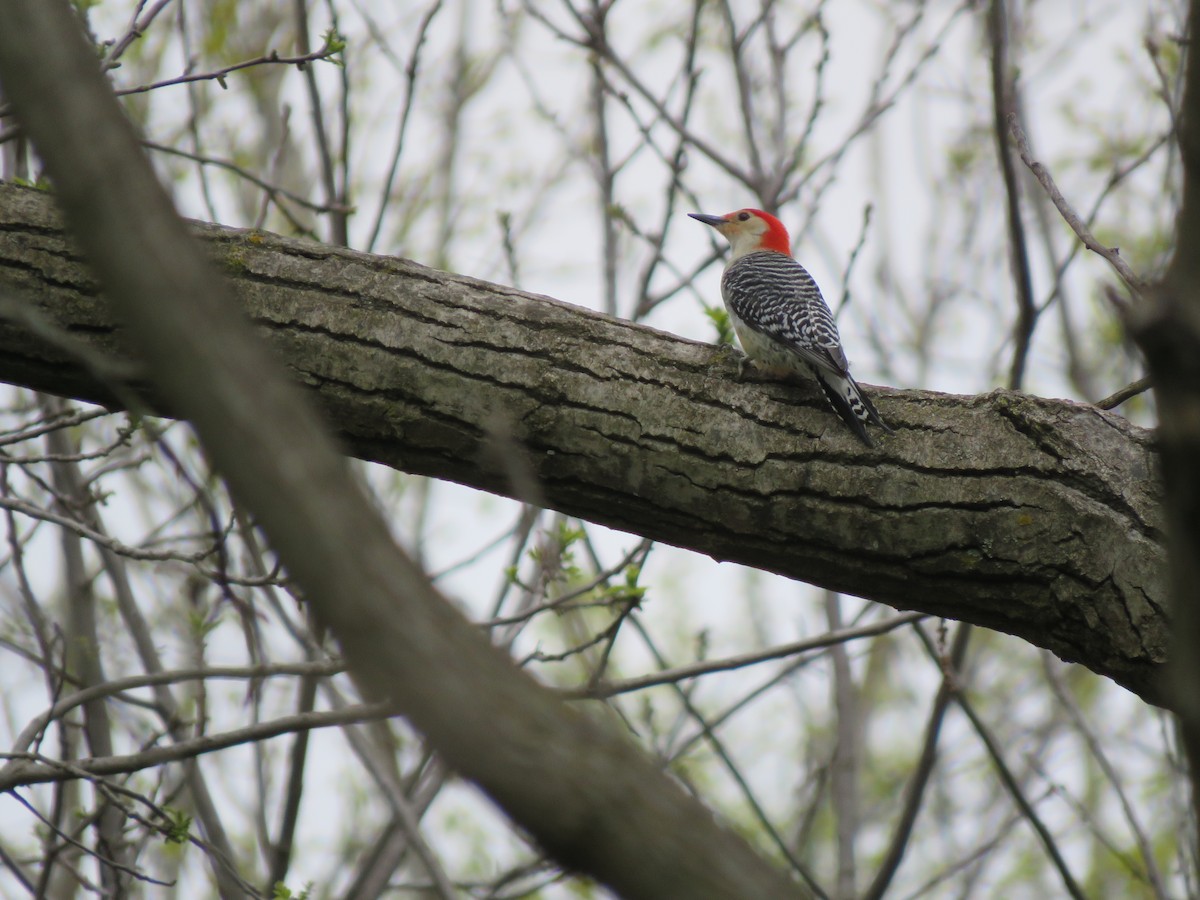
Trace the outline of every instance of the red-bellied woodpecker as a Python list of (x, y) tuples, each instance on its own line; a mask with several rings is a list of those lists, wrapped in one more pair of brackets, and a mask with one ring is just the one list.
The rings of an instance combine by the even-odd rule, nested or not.
[(742, 209), (723, 216), (689, 213), (692, 218), (716, 228), (729, 242), (733, 250), (721, 281), (722, 296), (735, 331), (746, 354), (756, 365), (778, 374), (813, 375), (837, 413), (867, 446), (874, 446), (864, 424), (871, 422), (891, 432), (850, 374), (848, 361), (842, 348), (836, 323), (813, 278), (791, 255), (789, 235), (779, 219), (758, 209)]

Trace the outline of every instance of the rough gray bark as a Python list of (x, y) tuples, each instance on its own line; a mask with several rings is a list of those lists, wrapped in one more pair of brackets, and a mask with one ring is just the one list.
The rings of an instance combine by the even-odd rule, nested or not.
[[(315, 392), (352, 453), (390, 466), (540, 502), (588, 520), (906, 609), (917, 609), (1013, 633), (1115, 680), (1151, 702), (1163, 703), (1159, 678), (1168, 643), (1166, 572), (1158, 460), (1152, 434), (1091, 406), (1000, 391), (972, 398), (917, 391), (873, 390), (881, 414), (899, 433), (863, 449), (809, 386), (735, 380), (735, 363), (721, 351), (545, 298), (398, 260), (211, 225), (199, 225), (213, 258), (224, 268), (249, 313), (297, 377)], [(49, 198), (36, 191), (0, 185), (0, 279), (21, 291), (21, 315), (0, 324), (0, 379), (64, 395), (120, 405), (113, 383), (122, 370), (108, 361), (108, 384), (47, 336), (45, 322), (114, 360), (117, 341), (94, 282), (63, 236)]]

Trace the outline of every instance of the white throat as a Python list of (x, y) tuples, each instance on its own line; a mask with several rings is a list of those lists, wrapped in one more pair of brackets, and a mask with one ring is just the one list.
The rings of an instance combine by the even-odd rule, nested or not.
[(741, 232), (733, 235), (731, 242), (731, 251), (730, 262), (734, 261), (743, 256), (761, 249), (761, 234), (754, 234), (746, 232)]

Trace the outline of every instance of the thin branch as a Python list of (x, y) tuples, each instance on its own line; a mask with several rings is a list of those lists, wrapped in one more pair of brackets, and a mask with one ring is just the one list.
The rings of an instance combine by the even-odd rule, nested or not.
[[(832, 57), (831, 48), (831, 35), (825, 24), (823, 13), (826, 0), (821, 0), (820, 5), (810, 18), (811, 27), (816, 29), (820, 36), (821, 54), (814, 69), (811, 105), (792, 155), (790, 171), (798, 166), (808, 148), (810, 139), (827, 100), (826, 89), (826, 77), (829, 63)], [(803, 31), (797, 33), (797, 39)]]
[(404, 71), (405, 77), (405, 94), (398, 121), (395, 141), (380, 196), (379, 206), (365, 248), (366, 252), (373, 252), (379, 236), (384, 216), (388, 207), (393, 184), (404, 147), (408, 124), (413, 106), (422, 48), (433, 19), (443, 7), (443, 0), (436, 0), (425, 13), (418, 26), (409, 59)]
[[(325, 126), (322, 100), (314, 69), (305, 66), (303, 70), (310, 106), (310, 111), (319, 154), (321, 176), (327, 206), (342, 206), (342, 211), (333, 214), (330, 224), (330, 242), (343, 247), (348, 244), (348, 217), (344, 208), (342, 192), (338, 187), (334, 172), (334, 155)], [(296, 37), (303, 56), (311, 55), (309, 49), (309, 21), (307, 0), (294, 0), (294, 10), (296, 18)], [(326, 46), (333, 37), (332, 33), (327, 39)]]
[(1048, 654), (1042, 652), (1043, 669), (1054, 695), (1068, 715), (1077, 731), (1082, 737), (1100, 769), (1111, 785), (1140, 852), (1145, 872), (1136, 872), (1148, 880), (1157, 900), (1166, 900), (1170, 895), (1164, 878), (1155, 859), (1152, 843), (1142, 826), (1134, 808), (1128, 797), (1115, 767), (1110, 760), (1100, 739), (1089, 725), (1083, 713), (1064, 680), (1060, 668)]
[(311, 62), (331, 59), (341, 52), (342, 48), (335, 35), (330, 34), (320, 49), (295, 56), (281, 57), (275, 49), (264, 55), (215, 70), (199, 73), (185, 74), (155, 82), (127, 88), (115, 88), (114, 93), (118, 96), (126, 96), (149, 92), (166, 87), (204, 81), (216, 81), (224, 90), (228, 87), (225, 81), (226, 76), (234, 72), (258, 66), (272, 64), (285, 65), (294, 65), (303, 70)]
[(596, 52), (616, 69), (625, 81), (655, 109), (664, 123), (671, 128), (690, 145), (738, 181), (750, 188), (753, 184), (752, 174), (737, 165), (731, 158), (720, 152), (717, 146), (689, 129), (678, 117), (672, 115), (661, 99), (633, 71), (627, 64), (614, 53), (611, 47), (590, 34), (576, 35), (564, 31), (553, 23), (529, 0), (525, 0), (523, 7), (529, 15), (549, 29), (555, 36), (589, 51)]
[[(286, 881), (291, 861), (304, 786), (308, 754), (310, 731), (306, 729), (295, 734), (288, 760), (289, 765), (277, 839), (271, 841), (267, 851), (269, 874), (266, 884), (270, 886)], [(297, 699), (298, 715), (306, 715), (314, 712), (318, 680), (311, 675), (302, 677)]]
[(1005, 189), (1008, 215), (1009, 247), (1018, 311), (1014, 332), (1014, 348), (1008, 387), (1015, 390), (1021, 388), (1028, 354), (1038, 316), (1033, 294), (1030, 260), (1022, 214), (1020, 190), (1016, 167), (1005, 131), (1005, 121), (1017, 122), (1016, 86), (1009, 58), (1009, 39), (1010, 23), (1005, 0), (992, 0), (987, 17), (991, 43), (991, 65), (994, 137)]
[(13, 742), (14, 752), (22, 752), (32, 744), (37, 734), (45, 730), (48, 724), (76, 708), (95, 699), (112, 696), (140, 688), (211, 679), (258, 679), (283, 676), (332, 676), (345, 671), (345, 664), (337, 659), (319, 662), (283, 663), (254, 666), (232, 666), (158, 671), (153, 673), (114, 679), (84, 689), (62, 698), (48, 710), (32, 720)]
[(170, 4), (173, 0), (158, 0), (145, 15), (138, 18), (137, 14), (145, 6), (145, 0), (141, 1), (138, 5), (132, 22), (124, 35), (111, 46), (103, 60), (103, 66), (106, 71), (117, 67), (121, 57), (134, 41), (141, 38), (154, 19)]
[[(59, 429), (74, 427), (104, 416), (113, 415), (109, 410), (97, 408), (73, 408), (68, 411), (54, 416), (44, 417), (36, 423), (32, 423), (8, 432), (0, 432), (0, 446), (18, 444)], [(23, 459), (9, 458), (9, 462), (18, 463), (35, 460), (33, 458)]]
[[(936, 764), (938, 743), (946, 712), (957, 688), (957, 679), (964, 665), (972, 629), (971, 625), (963, 624), (958, 629), (948, 658), (944, 661), (943, 680), (933, 701), (927, 721), (922, 747), (917, 764), (906, 785), (903, 806), (886, 853), (869, 888), (862, 896), (864, 900), (880, 900), (885, 894), (902, 862)], [(924, 637), (918, 626), (917, 633)]]
[[(836, 896), (844, 898), (856, 897), (856, 845), (862, 818), (861, 788), (864, 734), (863, 704), (860, 687), (855, 681), (848, 652), (844, 643), (831, 647), (832, 675), (831, 691), (833, 708), (836, 712), (836, 743), (829, 764), (830, 801), (836, 823), (837, 863), (837, 882)], [(840, 595), (832, 591), (825, 591), (825, 603), (828, 625), (834, 633), (843, 629)]]
[[(561, 609), (571, 601), (588, 594), (607, 584), (612, 578), (626, 570), (638, 556), (648, 552), (652, 542), (643, 540), (625, 554), (617, 564), (600, 572), (589, 581), (562, 594), (539, 604), (524, 608), (518, 613), (504, 617), (498, 617), (477, 623), (481, 627), (490, 628), (524, 622), (539, 613), (549, 610)], [(611, 599), (588, 604), (588, 606), (611, 606)]]
[(1135, 297), (1141, 297), (1146, 286), (1120, 255), (1118, 247), (1108, 248), (1098, 241), (1083, 220), (1061, 193), (1047, 168), (1034, 158), (1026, 136), (1018, 123), (1015, 115), (1009, 114), (1009, 125), (1012, 136), (1016, 142), (1021, 159), (1041, 184), (1064, 219), (1086, 247), (1106, 259)]
[(133, 559), (153, 561), (177, 561), (191, 563), (199, 563), (216, 552), (215, 548), (189, 553), (149, 550), (133, 547), (99, 532), (73, 518), (44, 509), (34, 504), (9, 495), (0, 495), (0, 508), (58, 525), (75, 533), (119, 555)]
[[(651, 129), (638, 121), (638, 127), (646, 146), (651, 147), (664, 163), (669, 174), (660, 228), (647, 238), (651, 253), (638, 279), (637, 304), (631, 315), (631, 320), (640, 321), (664, 298), (653, 299), (650, 293), (651, 285), (660, 264), (665, 265), (674, 272), (674, 268), (663, 253), (670, 223), (675, 220), (675, 211), (681, 194), (690, 196), (682, 181), (682, 175), (687, 162), (686, 142), (676, 134), (674, 150), (669, 154), (659, 148)], [(683, 70), (680, 77), (684, 87), (679, 118), (686, 124), (692, 115), (699, 79), (696, 67), (697, 52), (701, 28), (700, 23), (705, 0), (694, 0), (686, 37)], [(632, 104), (627, 95), (623, 95), (625, 107), (633, 115)]]
[[(755, 80), (749, 69), (745, 47), (753, 32), (762, 20), (761, 16), (749, 25), (745, 31), (739, 34), (730, 0), (724, 0), (721, 5), (727, 33), (729, 58), (734, 73), (738, 98), (737, 109), (742, 127), (745, 149), (749, 159), (750, 172), (755, 181), (763, 181), (765, 175), (755, 125), (757, 115), (754, 105), (753, 85)], [(751, 54), (749, 58), (756, 58), (758, 54)]]
[(169, 882), (156, 879), (146, 875), (133, 867), (125, 865), (115, 859), (105, 856), (93, 849), (88, 847), (65, 832), (48, 819), (31, 803), (15, 790), (10, 790), (11, 796), (31, 813), (62, 840), (80, 850), (85, 854), (93, 857), (107, 867), (126, 873), (136, 880), (166, 887), (173, 887), (175, 882)]
[(967, 698), (960, 692), (955, 695), (955, 701), (967, 716), (984, 745), (988, 755), (992, 760), (998, 775), (1012, 798), (1035, 831), (1059, 874), (1067, 891), (1074, 900), (1087, 900), (1086, 895), (1073, 877), (1057, 846), (1055, 839), (1021, 789), (1019, 784), (1004, 760), (1001, 746)]
[[(69, 530), (61, 530), (60, 542), (65, 578), (65, 666), (86, 688), (107, 682), (97, 615), (97, 601), (84, 556), (84, 540)], [(126, 823), (117, 807), (101, 802), (95, 817), (98, 825), (95, 847), (96, 857), (108, 863), (100, 866), (100, 881), (105, 892), (122, 895), (126, 888), (120, 873), (132, 871), (125, 865), (132, 857), (122, 835)], [(85, 509), (96, 501), (77, 462), (66, 460), (77, 446), (70, 431), (56, 429), (45, 436), (49, 454), (60, 458), (50, 466), (53, 486), (58, 496), (57, 502), (67, 514)], [(84, 733), (90, 757), (102, 757), (114, 754), (113, 724), (107, 704), (95, 699), (83, 706)], [(38, 403), (51, 417), (69, 408), (62, 399), (39, 394)]]
[[(200, 132), (201, 106), (201, 90), (197, 84), (188, 84), (186, 90), (188, 101), (188, 112), (186, 127), (192, 152), (203, 155), (204, 145)], [(187, 12), (188, 3), (180, 3), (177, 8), (177, 17), (180, 40), (185, 62), (185, 74), (195, 70), (197, 56), (193, 49), (192, 30)], [(214, 221), (221, 221), (214, 198), (208, 170), (203, 164), (197, 164), (196, 172), (207, 215)]]
[[(914, 83), (927, 64), (934, 59), (946, 44), (949, 32), (959, 17), (973, 8), (974, 0), (964, 0), (950, 14), (919, 57), (904, 74), (891, 92), (885, 95), (883, 91), (893, 62), (898, 56), (907, 35), (913, 31), (924, 15), (925, 7), (919, 6), (913, 18), (898, 30), (885, 56), (881, 69), (859, 119), (834, 149), (814, 161), (795, 184), (779, 195), (779, 205), (783, 206), (798, 197), (800, 193), (819, 173), (824, 172), (824, 179), (812, 191), (811, 209), (819, 206), (820, 199), (836, 179), (838, 166), (859, 139), (880, 119), (898, 103), (901, 97)], [(797, 145), (787, 171), (797, 170), (807, 148)]]
[(0, 864), (7, 873), (11, 875), (32, 895), (36, 896), (37, 891), (34, 884), (29, 880), (19, 861), (13, 858), (0, 843)]
[[(369, 740), (370, 735), (361, 728), (344, 728), (343, 736), (393, 812), (394, 820), (430, 876), (438, 897), (448, 900), (453, 900), (457, 896), (450, 879), (433, 850), (420, 831), (420, 819), (434, 799), (433, 794), (414, 798), (418, 784), (415, 778), (406, 786), (402, 783), (395, 765), (394, 749), (389, 740), (381, 748), (378, 742)], [(331, 704), (337, 709), (354, 708), (347, 705), (333, 684), (325, 682), (322, 687)], [(438, 788), (444, 783), (438, 778)]]
[[(828, 896), (808, 868), (795, 854), (766, 813), (754, 792), (718, 736), (715, 728), (693, 702), (689, 693), (673, 681), (671, 687), (690, 718), (698, 725), (702, 737), (723, 765), (740, 790), (752, 813), (780, 854), (820, 900), (829, 900)], [(665, 660), (648, 631), (638, 618), (632, 617), (630, 623), (660, 667), (665, 667)]]
[(1124, 387), (1105, 398), (1092, 404), (1101, 409), (1110, 410), (1116, 407), (1135, 396), (1145, 392), (1153, 387), (1153, 381), (1150, 376), (1146, 376)]
[[(967, 717), (983, 744), (1001, 782), (1025, 818), (1034, 830), (1059, 874), (1068, 893), (1075, 900), (1086, 900), (1086, 896), (1072, 875), (1057, 846), (1056, 841), (1028, 799), (1004, 758), (1002, 747), (967, 697), (961, 685), (952, 677), (952, 698)], [(939, 665), (943, 665), (935, 644), (918, 624), (914, 629), (930, 655)]]
[(843, 291), (835, 311), (835, 319), (840, 317), (851, 300), (850, 279), (860, 253), (864, 245), (869, 229), (874, 208), (873, 204), (869, 203), (863, 209), (862, 223), (858, 239), (849, 256), (842, 274)]
[(82, 773), (93, 776), (106, 776), (132, 773), (194, 758), (228, 748), (306, 730), (347, 725), (389, 718), (399, 714), (394, 704), (384, 702), (354, 706), (346, 709), (290, 715), (217, 734), (211, 734), (132, 754), (72, 761), (61, 764), (36, 754), (0, 752), (0, 759), (15, 761), (0, 773), (0, 792), (6, 792), (25, 785), (63, 782), (83, 777)]
[[(324, 204), (316, 203), (292, 191), (267, 182), (244, 168), (228, 160), (198, 155), (193, 153), (147, 140), (142, 140), (142, 146), (155, 151), (178, 156), (206, 165), (210, 165), (227, 170), (249, 181), (268, 193), (272, 198), (283, 197), (314, 212), (323, 213), (343, 213), (351, 211), (346, 207), (338, 204)], [(292, 220), (293, 225), (302, 230), (302, 225)], [(281, 211), (287, 214), (286, 208), (280, 207)]]
[(586, 689), (567, 689), (562, 692), (564, 696), (575, 699), (599, 699), (693, 678), (714, 672), (727, 671), (828, 647), (865, 637), (877, 636), (925, 618), (925, 613), (907, 612), (874, 624), (830, 632), (818, 638), (795, 642), (760, 651), (717, 660), (699, 662), (617, 682), (604, 682)]
[[(592, 55), (590, 61), (589, 98), (593, 132), (591, 143), (594, 159), (592, 169), (597, 184), (602, 242), (601, 252), (603, 275), (603, 311), (615, 317), (618, 313), (618, 244), (616, 208), (616, 183), (617, 169), (612, 160), (606, 85), (603, 70), (604, 63), (599, 55)], [(591, 0), (590, 28), (602, 44), (608, 44), (605, 32), (607, 20), (605, 7), (596, 0)]]
[[(270, 165), (270, 176), (273, 183), (283, 174), (285, 160), (291, 144), (291, 133), (290, 129), (291, 107), (285, 103), (282, 108), (280, 115), (280, 131), (278, 143)], [(269, 193), (264, 192), (257, 216), (253, 228), (260, 229), (265, 226), (272, 199)], [(198, 168), (205, 185), (207, 184), (207, 172), (204, 165), (200, 164)]]

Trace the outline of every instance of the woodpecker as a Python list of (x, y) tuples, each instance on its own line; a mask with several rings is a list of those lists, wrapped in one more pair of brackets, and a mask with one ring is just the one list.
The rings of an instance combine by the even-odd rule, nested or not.
[(774, 374), (814, 376), (836, 412), (866, 445), (874, 446), (864, 424), (871, 422), (888, 432), (892, 432), (850, 374), (848, 360), (842, 348), (836, 323), (814, 279), (791, 255), (789, 235), (780, 220), (762, 210), (747, 208), (721, 216), (696, 213), (687, 215), (716, 229), (729, 241), (732, 251), (721, 281), (722, 296), (739, 341), (750, 360)]

